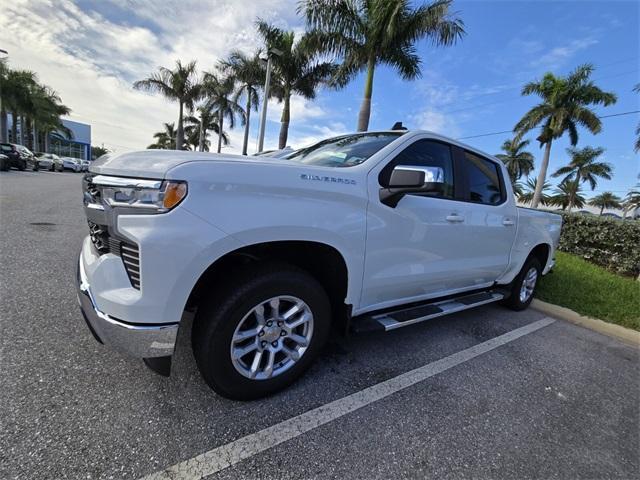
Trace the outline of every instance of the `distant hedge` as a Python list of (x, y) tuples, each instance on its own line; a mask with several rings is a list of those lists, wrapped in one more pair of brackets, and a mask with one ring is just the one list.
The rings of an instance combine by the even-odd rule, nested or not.
[(580, 256), (586, 260), (606, 268), (616, 273), (638, 277), (640, 273), (640, 220), (619, 220), (579, 214), (564, 214), (562, 232), (560, 242), (560, 250)]

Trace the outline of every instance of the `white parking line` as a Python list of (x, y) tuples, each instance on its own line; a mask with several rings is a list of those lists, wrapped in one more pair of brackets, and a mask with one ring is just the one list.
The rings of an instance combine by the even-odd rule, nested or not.
[(549, 325), (556, 320), (546, 317), (542, 319), (436, 361), (377, 384), (338, 400), (329, 403), (222, 446), (218, 447), (170, 467), (165, 470), (149, 475), (140, 480), (191, 479), (200, 479), (236, 464), (241, 461), (343, 416), (427, 379)]

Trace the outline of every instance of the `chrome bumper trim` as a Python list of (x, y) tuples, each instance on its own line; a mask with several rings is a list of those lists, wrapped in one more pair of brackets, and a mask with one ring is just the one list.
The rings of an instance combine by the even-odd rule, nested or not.
[(130, 355), (141, 358), (148, 358), (169, 356), (173, 354), (178, 330), (179, 323), (144, 325), (133, 325), (111, 317), (98, 309), (85, 274), (81, 256), (78, 260), (78, 269), (76, 278), (78, 302), (83, 315), (90, 329), (98, 341), (115, 349)]

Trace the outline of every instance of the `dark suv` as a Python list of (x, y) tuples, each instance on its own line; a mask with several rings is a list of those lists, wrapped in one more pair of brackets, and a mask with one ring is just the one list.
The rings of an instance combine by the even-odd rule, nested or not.
[(10, 143), (0, 143), (0, 153), (8, 157), (9, 160), (8, 165), (5, 161), (2, 166), (5, 171), (12, 167), (22, 171), (26, 169), (28, 164), (33, 162), (34, 155), (24, 146)]

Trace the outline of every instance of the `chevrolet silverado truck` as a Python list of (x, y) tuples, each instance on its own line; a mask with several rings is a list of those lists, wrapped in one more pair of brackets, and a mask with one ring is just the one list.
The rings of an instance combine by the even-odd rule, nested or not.
[(332, 328), (334, 332), (387, 331), (496, 301), (518, 311), (530, 305), (539, 277), (551, 270), (561, 228), (561, 216), (517, 207), (506, 169), (500, 161), (469, 146), (432, 133), (420, 131), (379, 131), (338, 136), (278, 158), (154, 150), (108, 155), (93, 163), (83, 179), (83, 198), (89, 229), (79, 257), (77, 275), (78, 300), (88, 327), (99, 342), (142, 359), (154, 371), (168, 376), (182, 318), (192, 318), (191, 343), (197, 365), (206, 383), (224, 397), (251, 400), (281, 390), (302, 375), (320, 351)]

